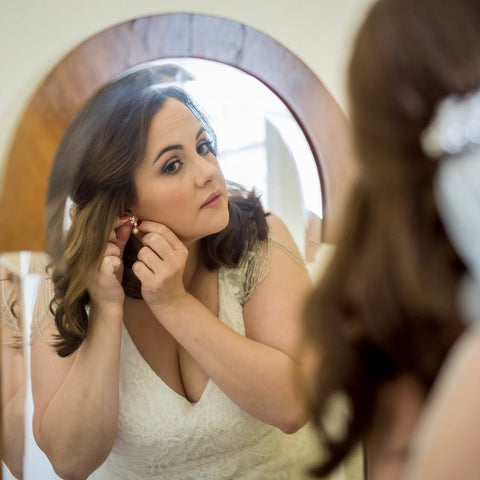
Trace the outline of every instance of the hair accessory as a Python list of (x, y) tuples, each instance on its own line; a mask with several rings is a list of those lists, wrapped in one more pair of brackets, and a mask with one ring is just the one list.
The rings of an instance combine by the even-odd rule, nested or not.
[(446, 155), (454, 155), (471, 148), (480, 147), (480, 89), (463, 96), (454, 94), (450, 95), (441, 101), (438, 105), (432, 120), (421, 136), (420, 140), (424, 153), (431, 158), (436, 158)]
[(480, 154), (480, 150), (468, 150), (441, 160), (439, 167), (434, 179), (434, 188), (437, 207), (447, 233), (455, 249), (465, 263), (470, 274), (480, 286)]
[(138, 229), (138, 224), (137, 220), (135, 216), (130, 216), (129, 219), (130, 223), (133, 225), (133, 229), (132, 231), (135, 235), (138, 234), (139, 230)]
[(459, 288), (459, 306), (465, 319), (473, 320), (480, 324), (480, 255), (480, 89), (463, 96), (451, 95), (440, 102), (432, 121), (421, 137), (421, 143), (425, 154), (434, 159), (441, 157), (434, 179), (434, 189), (437, 208), (450, 241), (466, 266), (469, 274)]

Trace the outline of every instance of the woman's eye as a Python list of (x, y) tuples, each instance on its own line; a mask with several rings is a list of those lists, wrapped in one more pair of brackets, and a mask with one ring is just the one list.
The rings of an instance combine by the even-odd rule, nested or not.
[(202, 141), (197, 147), (197, 151), (200, 155), (204, 155), (208, 153), (212, 153), (212, 142), (210, 141)]
[(162, 171), (162, 173), (169, 174), (173, 174), (177, 172), (181, 167), (182, 164), (180, 160), (175, 160), (165, 165), (165, 166)]

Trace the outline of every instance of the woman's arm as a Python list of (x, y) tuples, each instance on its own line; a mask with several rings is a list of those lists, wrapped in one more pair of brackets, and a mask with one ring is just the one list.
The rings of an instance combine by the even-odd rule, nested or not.
[[(294, 432), (306, 422), (307, 414), (302, 398), (297, 389), (294, 373), (296, 365), (295, 352), (300, 333), (300, 318), (303, 299), (311, 285), (307, 270), (283, 250), (273, 246), (268, 273), (244, 307), (246, 338), (224, 324), (201, 303), (179, 286), (183, 268), (175, 252), (181, 249), (172, 234), (162, 229), (174, 252), (165, 252), (165, 242), (156, 245), (156, 236), (150, 246), (162, 259), (162, 264), (157, 267), (153, 258), (143, 258), (149, 264), (148, 272), (143, 261), (134, 264), (134, 271), (142, 281), (143, 295), (156, 317), (169, 332), (197, 362), (203, 370), (234, 402), (251, 415), (288, 433)], [(278, 218), (272, 215), (269, 219), (270, 232), (274, 237), (295, 249), (295, 244), (288, 230)], [(150, 222), (144, 222), (140, 228), (155, 230)], [(167, 263), (174, 266), (169, 273)]]
[(370, 427), (365, 443), (367, 470), (367, 476), (369, 480), (402, 480), (406, 463), (408, 459), (413, 432), (421, 412), (426, 394), (423, 387), (412, 377), (405, 374), (396, 377), (380, 387), (376, 400), (373, 423)]
[[(118, 385), (122, 311), (99, 311), (91, 313), (89, 335), (76, 352), (69, 357), (63, 358), (58, 356), (51, 345), (38, 336), (31, 346), (32, 378), (32, 390), (34, 402), (33, 430), (35, 438), (40, 448), (45, 452), (59, 476), (66, 479), (83, 479), (101, 465), (111, 450), (116, 433), (118, 417)], [(57, 330), (52, 326), (45, 329), (43, 335), (52, 340)]]
[(444, 370), (439, 377), (426, 405), (424, 413), (418, 427), (411, 460), (408, 465), (406, 479), (439, 480), (455, 479), (472, 480), (480, 478), (480, 464), (478, 452), (480, 441), (480, 417), (478, 408), (480, 395), (480, 332), (475, 331), (464, 334), (449, 356)]
[(75, 353), (65, 358), (59, 357), (52, 346), (57, 331), (53, 320), (32, 343), (31, 352), (32, 390), (34, 402), (33, 430), (38, 445), (45, 452), (59, 476), (66, 479), (83, 479), (101, 465), (111, 450), (117, 432), (119, 392), (119, 367), (124, 295), (119, 279), (121, 275), (121, 252), (132, 227), (123, 226), (117, 230), (120, 241), (114, 236), (107, 245), (102, 263), (89, 288), (90, 306), (88, 336)]

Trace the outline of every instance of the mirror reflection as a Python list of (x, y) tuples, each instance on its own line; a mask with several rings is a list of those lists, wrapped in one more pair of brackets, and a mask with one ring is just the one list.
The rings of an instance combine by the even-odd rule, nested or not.
[(23, 471), (24, 429), (25, 377), (23, 310), (19, 266), (15, 255), (1, 255), (0, 260), (0, 302), (1, 368), (1, 396), (2, 414), (1, 418), (2, 432), (2, 469), (6, 471), (5, 476), (12, 474), (17, 478), (21, 478)]
[[(161, 78), (157, 85), (160, 89), (168, 85), (179, 86), (206, 110), (209, 122), (218, 139), (217, 155), (221, 170), (226, 179), (255, 190), (258, 195), (261, 209), (273, 213), (271, 217), (283, 220), (286, 238), (275, 239), (265, 253), (262, 248), (258, 251), (260, 258), (283, 259), (283, 274), (278, 275), (277, 266), (269, 265), (263, 273), (259, 262), (253, 262), (253, 272), (245, 272), (257, 279), (266, 276), (261, 282), (266, 285), (273, 281), (275, 293), (268, 292), (261, 295), (277, 305), (269, 314), (286, 318), (284, 327), (276, 327), (275, 340), (262, 340), (262, 332), (248, 325), (248, 318), (256, 319), (264, 301), (242, 300), (239, 305), (243, 310), (244, 324), (237, 333), (269, 349), (280, 351), (293, 349), (297, 335), (294, 325), (287, 325), (298, 312), (301, 293), (309, 283), (307, 269), (312, 273), (321, 237), (322, 208), (318, 171), (304, 135), (285, 105), (268, 89), (259, 82), (236, 69), (218, 63), (192, 59), (171, 59), (150, 64), (161, 69)], [(199, 411), (203, 396), (213, 390), (219, 395), (225, 393), (206, 372), (195, 356), (162, 325), (163, 331), (171, 343), (162, 344), (171, 353), (172, 345), (176, 346), (175, 361), (180, 367), (173, 376), (165, 376), (148, 347), (148, 341), (141, 333), (142, 328), (127, 320), (121, 340), (122, 350), (126, 343), (144, 368), (142, 373), (166, 384), (169, 393), (185, 407), (191, 405)], [(37, 265), (35, 272), (41, 272), (40, 282), (26, 294), (30, 302), (35, 301), (32, 326), (33, 390), (38, 405), (45, 405), (45, 412), (50, 408), (50, 423), (58, 413), (57, 407), (48, 400), (48, 388), (56, 389), (55, 381), (45, 388), (45, 366), (57, 365), (54, 370), (65, 373), (58, 360), (58, 355), (50, 356), (58, 346), (55, 319), (50, 315), (49, 304), (54, 295), (51, 272), (46, 276), (43, 263), (41, 268)], [(53, 172), (50, 188), (51, 226), (49, 233), (56, 232), (50, 245), (59, 272), (62, 256), (61, 237), (75, 219), (73, 179), (78, 172), (78, 165), (71, 161)], [(288, 435), (292, 453), (281, 461), (270, 458), (264, 468), (281, 469), (286, 478), (302, 478), (306, 466), (318, 456), (319, 448), (307, 425), (293, 435)], [(27, 407), (27, 444), (31, 442), (32, 448), (27, 454), (25, 464), (36, 469), (44, 468), (44, 478), (56, 478), (45, 455), (36, 446), (31, 427), (33, 404)], [(112, 454), (118, 458), (113, 460), (108, 456), (104, 470), (93, 474), (92, 478), (121, 478), (125, 465), (131, 457), (123, 450), (118, 450), (120, 442), (115, 439)], [(270, 366), (267, 355), (263, 371), (258, 371), (258, 363), (254, 364), (255, 379), (267, 380), (264, 386), (253, 386), (260, 389), (262, 402), (268, 401), (269, 394), (274, 406), (277, 401), (272, 395), (278, 393), (267, 378), (278, 365)], [(190, 292), (210, 313), (217, 314), (223, 323), (221, 291), (217, 291), (217, 308), (202, 297), (202, 290), (212, 283), (210, 275), (201, 276), (201, 289)], [(59, 462), (47, 445), (40, 440), (41, 445), (59, 473), (63, 475), (69, 468), (81, 473), (90, 463), (79, 455), (74, 466)], [(269, 458), (268, 449), (279, 448), (284, 442), (269, 434), (265, 445), (256, 444), (250, 449), (254, 459)], [(275, 425), (276, 420), (257, 412), (254, 407), (244, 407), (241, 399), (241, 408), (266, 428), (273, 425), (278, 433), (285, 427)], [(223, 420), (231, 426), (231, 417), (215, 410), (212, 417), (214, 424), (222, 424)], [(80, 347), (66, 357), (70, 371), (82, 351)], [(132, 210), (127, 208), (128, 220), (117, 229), (128, 225), (132, 216), (138, 225), (130, 224), (130, 229), (142, 228)], [(72, 381), (72, 390), (59, 392), (59, 398), (67, 398), (82, 385)], [(254, 479), (263, 471), (248, 463), (244, 467)], [(286, 279), (297, 284), (293, 290), (290, 284), (286, 287), (268, 277)], [(135, 370), (127, 382), (120, 383), (120, 395), (139, 371)], [(243, 418), (236, 433), (238, 441), (245, 433)], [(282, 288), (289, 291), (290, 299), (275, 300), (282, 295)], [(215, 449), (215, 441), (209, 438), (205, 443), (209, 449)], [(91, 221), (84, 223), (85, 230), (91, 230), (95, 222)], [(358, 463), (351, 469), (356, 476), (361, 468)], [(157, 412), (139, 409), (146, 418), (148, 412), (154, 416)], [(216, 461), (207, 468), (220, 468), (221, 462)], [(99, 398), (92, 400), (93, 408), (98, 408)], [(134, 303), (128, 306), (130, 314), (137, 308)], [(146, 66), (124, 72), (123, 77)], [(285, 368), (284, 374), (292, 378), (290, 368)], [(90, 314), (90, 304), (86, 304), (87, 320)], [(160, 468), (151, 466), (137, 465), (136, 468)], [(193, 457), (190, 452), (184, 462), (190, 462)], [(86, 379), (90, 390), (93, 377)], [(221, 269), (217, 271), (220, 290)], [(86, 280), (88, 296), (91, 280)], [(147, 423), (151, 428), (152, 420), (149, 416)], [(252, 258), (257, 255), (257, 250), (252, 250)], [(104, 404), (111, 406), (111, 397)], [(196, 466), (196, 478), (201, 478)], [(234, 408), (240, 406), (233, 400)], [(151, 219), (144, 221), (144, 228)], [(127, 430), (134, 427), (127, 423)], [(282, 340), (282, 328), (286, 334)], [(152, 176), (147, 172), (146, 179)], [(169, 361), (162, 358), (161, 363)]]
[[(221, 470), (223, 478), (305, 478), (305, 470), (319, 452), (295, 376), (301, 302), (311, 283), (304, 259), (291, 232), (269, 204), (297, 219), (299, 244), (305, 253), (304, 207), (291, 154), (285, 154), (289, 174), (276, 185), (268, 176), (266, 146), (281, 137), (274, 121), (249, 131), (247, 118), (260, 122), (252, 110), (246, 118), (239, 107), (237, 123), (231, 130), (243, 140), (219, 152), (214, 124), (204, 112), (188, 90), (165, 80), (172, 73), (172, 65), (155, 64), (133, 69), (104, 87), (85, 105), (65, 133), (54, 162), (47, 202), (48, 232), (51, 277), (40, 287), (39, 298), (50, 298), (38, 327), (43, 334), (32, 339), (33, 432), (37, 443), (59, 476), (81, 478), (192, 478), (217, 478)], [(286, 203), (277, 191), (293, 176), (298, 198)], [(247, 174), (248, 188), (225, 177), (226, 170)], [(261, 198), (251, 188), (261, 184)], [(255, 102), (245, 87), (244, 98)], [(227, 120), (233, 113), (224, 109)]]
[(39, 286), (47, 279), (46, 268), (48, 257), (45, 253), (24, 251), (4, 253), (0, 254), (1, 332), (1, 387), (2, 409), (1, 425), (2, 437), (2, 461), (1, 476), (2, 480), (37, 478), (51, 478), (50, 469), (42, 470), (44, 463), (44, 455), (38, 450), (32, 433), (32, 422), (33, 402), (31, 392), (30, 353), (30, 342), (42, 333), (39, 328), (45, 300), (39, 294)]

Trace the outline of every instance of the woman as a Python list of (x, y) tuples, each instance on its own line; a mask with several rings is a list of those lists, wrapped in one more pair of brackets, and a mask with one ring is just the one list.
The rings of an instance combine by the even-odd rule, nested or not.
[[(480, 319), (480, 159), (479, 143), (480, 129), (480, 78), (477, 70), (473, 73), (477, 82), (473, 89), (465, 94), (454, 91), (439, 102), (424, 137), (424, 144), (430, 156), (438, 161), (438, 171), (435, 181), (437, 203), (448, 234), (468, 269), (458, 290), (457, 295), (460, 310), (469, 327), (455, 346), (438, 381), (417, 429), (417, 433), (407, 475), (408, 479), (437, 480), (456, 478), (464, 480), (480, 478), (480, 464), (477, 449), (480, 439), (480, 416), (478, 408), (480, 393), (479, 369), (480, 365), (480, 338), (478, 326)], [(471, 15), (478, 29), (480, 25), (480, 8), (462, 0), (455, 8), (465, 16)], [(476, 45), (469, 41), (460, 50), (466, 58), (476, 59)], [(450, 42), (455, 46), (449, 35), (445, 35), (445, 42)]]
[[(425, 132), (440, 101), (451, 94), (464, 95), (480, 85), (480, 58), (477, 51), (480, 40), (480, 3), (464, 0), (380, 0), (372, 7), (356, 38), (349, 68), (349, 87), (352, 127), (360, 173), (350, 201), (336, 253), (323, 279), (308, 300), (306, 325), (310, 346), (317, 351), (321, 362), (315, 370), (311, 395), (313, 414), (330, 451), (329, 459), (318, 468), (319, 473), (328, 472), (361, 440), (365, 441), (368, 457), (369, 479), (394, 479), (402, 477), (414, 429), (428, 393), (451, 346), (462, 331), (463, 324), (457, 301), (457, 291), (465, 269), (445, 232), (433, 188), (439, 167), (424, 144)], [(342, 436), (334, 437), (321, 424), (333, 392), (345, 393), (352, 415)]]
[[(62, 478), (136, 479), (297, 478), (312, 451), (307, 429), (290, 436), (306, 423), (307, 415), (293, 378), (295, 342), (298, 338), (298, 311), (309, 280), (293, 240), (283, 223), (273, 215), (265, 215), (257, 197), (238, 188), (227, 188), (215, 155), (217, 141), (205, 116), (182, 89), (158, 87), (159, 69), (153, 66), (130, 73), (102, 88), (83, 108), (66, 133), (55, 159), (49, 195), (49, 225), (54, 291), (51, 305), (55, 320), (43, 333), (50, 343), (37, 338), (32, 345), (32, 371), (35, 438)], [(66, 194), (72, 198), (71, 225), (64, 240), (61, 235)]]

